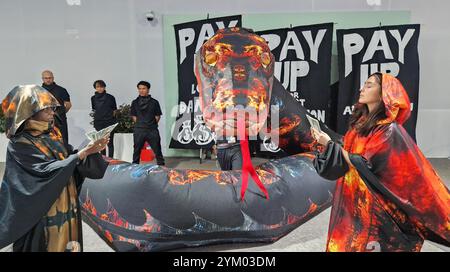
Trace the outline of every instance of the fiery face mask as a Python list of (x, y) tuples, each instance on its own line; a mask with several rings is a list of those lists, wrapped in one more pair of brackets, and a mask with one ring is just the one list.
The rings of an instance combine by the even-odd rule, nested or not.
[(218, 136), (236, 136), (237, 118), (245, 118), (245, 123), (248, 135), (256, 135), (261, 129), (267, 118), (273, 82), (274, 58), (266, 42), (263, 38), (244, 29), (238, 28), (221, 29), (199, 49), (196, 55), (195, 64), (195, 70), (200, 96), (200, 104), (205, 122)]

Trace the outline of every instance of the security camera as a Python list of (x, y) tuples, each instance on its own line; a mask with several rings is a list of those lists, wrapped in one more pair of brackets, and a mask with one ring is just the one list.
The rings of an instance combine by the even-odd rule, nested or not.
[(155, 16), (154, 12), (152, 11), (150, 11), (145, 14), (147, 21), (148, 21), (150, 22), (154, 20)]

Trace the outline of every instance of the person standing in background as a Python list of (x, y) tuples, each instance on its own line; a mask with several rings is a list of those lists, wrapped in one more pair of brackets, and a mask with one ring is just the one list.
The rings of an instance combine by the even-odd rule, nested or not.
[(149, 92), (151, 86), (149, 82), (144, 81), (140, 81), (137, 85), (139, 96), (131, 102), (130, 114), (135, 124), (133, 134), (134, 143), (133, 162), (137, 164), (140, 162), (140, 155), (141, 151), (146, 141), (148, 143), (155, 154), (158, 165), (165, 165), (165, 163), (161, 148), (160, 140), (161, 140), (158, 128), (158, 123), (162, 114), (159, 103), (156, 99), (152, 98)]
[[(97, 80), (92, 84), (95, 90), (95, 94), (91, 98), (91, 106), (94, 113), (94, 128), (98, 131), (114, 124), (117, 123), (116, 115), (117, 109), (116, 101), (114, 96), (106, 92), (106, 83), (102, 80)], [(108, 144), (108, 156), (113, 159), (114, 153), (114, 130), (110, 135), (110, 140)], [(106, 155), (106, 150), (103, 150), (101, 154)]]
[(68, 138), (68, 129), (66, 113), (71, 109), (72, 105), (70, 101), (70, 95), (66, 89), (58, 85), (54, 81), (54, 76), (51, 70), (46, 70), (42, 72), (42, 78), (43, 82), (42, 87), (51, 93), (58, 101), (60, 105), (57, 109), (55, 116), (55, 126), (60, 129), (62, 134), (63, 140), (67, 147), (69, 143)]

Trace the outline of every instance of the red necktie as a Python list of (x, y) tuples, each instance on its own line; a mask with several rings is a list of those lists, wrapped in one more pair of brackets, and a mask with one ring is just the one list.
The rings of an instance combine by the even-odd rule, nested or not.
[(243, 157), (242, 176), (241, 197), (241, 201), (243, 201), (245, 196), (246, 191), (248, 186), (248, 174), (250, 174), (257, 185), (260, 189), (265, 195), (267, 200), (269, 197), (267, 190), (259, 178), (255, 170), (251, 161), (248, 140), (246, 133), (245, 122), (245, 118), (241, 118), (237, 117), (238, 129), (238, 133), (240, 140), (241, 151)]

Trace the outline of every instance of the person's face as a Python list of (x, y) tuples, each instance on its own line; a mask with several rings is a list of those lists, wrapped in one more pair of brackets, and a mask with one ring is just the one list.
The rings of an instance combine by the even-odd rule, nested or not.
[(376, 76), (372, 76), (368, 78), (363, 87), (360, 91), (359, 103), (366, 104), (375, 104), (380, 103), (382, 99), (381, 94), (381, 86)]
[(40, 111), (34, 115), (33, 119), (37, 121), (50, 122), (54, 122), (54, 118), (56, 107), (50, 107)]
[(97, 83), (95, 87), (96, 92), (101, 93), (103, 93), (105, 91), (105, 87), (100, 85), (100, 84)]
[(42, 76), (43, 83), (46, 85), (51, 85), (54, 81), (54, 79), (53, 74), (49, 73), (43, 73)]
[(138, 85), (138, 91), (140, 96), (147, 96), (149, 93), (149, 88), (146, 87), (148, 86), (142, 85)]

